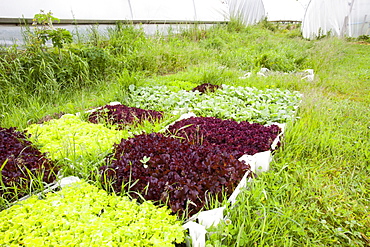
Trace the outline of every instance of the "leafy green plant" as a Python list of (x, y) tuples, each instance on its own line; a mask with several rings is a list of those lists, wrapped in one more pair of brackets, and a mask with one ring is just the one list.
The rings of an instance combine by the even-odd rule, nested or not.
[(86, 61), (88, 66), (90, 75), (100, 78), (105, 78), (107, 72), (109, 67), (113, 60), (112, 56), (109, 54), (109, 50), (94, 46), (83, 46), (80, 48), (74, 48), (76, 47), (70, 48), (72, 52), (80, 57), (85, 61)]
[(151, 202), (144, 202), (140, 205), (134, 200), (132, 201), (128, 198), (109, 194), (86, 182), (77, 182), (64, 188), (56, 193), (47, 193), (44, 199), (33, 196), (24, 201), (19, 202), (7, 210), (0, 212), (0, 245), (7, 246), (104, 246), (173, 246), (184, 241), (184, 231), (176, 216), (172, 216), (167, 208), (154, 206)]
[(181, 90), (185, 90), (188, 91), (197, 86), (197, 84), (193, 82), (186, 80), (174, 78), (174, 80), (171, 76), (167, 76), (165, 77), (162, 76), (160, 77), (148, 79), (144, 82), (143, 81), (143, 85), (133, 85), (137, 87), (140, 86), (150, 86), (155, 84), (165, 86), (167, 87), (167, 89), (173, 92), (177, 92)]
[(274, 32), (275, 31), (279, 28), (279, 24), (278, 23), (274, 24), (273, 22), (268, 21), (268, 18), (266, 17), (257, 24), (261, 26), (261, 27)]
[(370, 35), (361, 35), (357, 37), (357, 41), (362, 41), (370, 43)]
[(131, 99), (129, 103), (133, 106), (141, 108), (164, 111), (184, 112), (192, 111), (197, 115), (209, 117), (215, 117), (223, 119), (232, 119), (238, 121), (248, 121), (260, 123), (285, 122), (294, 119), (295, 112), (301, 96), (298, 92), (291, 92), (287, 90), (272, 89), (260, 90), (256, 88), (244, 87), (236, 87), (224, 85), (213, 93), (207, 94), (202, 94), (198, 91), (190, 92), (182, 90), (175, 92), (170, 91), (166, 86), (140, 87), (131, 87), (130, 94)]
[(128, 132), (122, 132), (108, 128), (101, 124), (94, 124), (83, 121), (78, 117), (74, 115), (63, 115), (60, 119), (56, 119), (46, 122), (41, 125), (35, 124), (31, 125), (27, 128), (28, 132), (32, 134), (31, 138), (35, 143), (39, 145), (41, 150), (47, 153), (54, 160), (59, 160), (64, 159), (72, 161), (80, 161), (83, 157), (87, 158), (93, 155), (95, 156), (104, 155), (112, 149), (114, 143), (118, 143), (121, 138), (128, 138)]
[(27, 35), (26, 40), (28, 40), (29, 48), (41, 49), (45, 49), (46, 42), (50, 40), (53, 46), (61, 50), (64, 44), (72, 43), (72, 34), (68, 30), (61, 28), (54, 28), (53, 22), (60, 21), (58, 18), (54, 17), (50, 11), (46, 14), (42, 9), (39, 14), (35, 14), (33, 21), (34, 30), (26, 32)]

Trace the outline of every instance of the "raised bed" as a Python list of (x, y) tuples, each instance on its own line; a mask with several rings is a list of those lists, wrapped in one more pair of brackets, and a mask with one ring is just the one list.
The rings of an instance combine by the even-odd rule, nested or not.
[(0, 128), (0, 192), (2, 200), (12, 201), (18, 199), (31, 192), (40, 189), (45, 185), (54, 181), (58, 172), (58, 168), (54, 162), (47, 158), (45, 154), (40, 152), (31, 141), (28, 140), (28, 134), (24, 132), (18, 131), (14, 128)]
[(180, 222), (167, 208), (154, 206), (150, 201), (139, 204), (127, 197), (122, 197), (111, 195), (85, 182), (81, 181), (70, 184), (57, 192), (43, 194), (43, 199), (38, 196), (34, 196), (22, 201), (18, 201), (16, 205), (0, 212), (0, 246), (155, 246), (159, 247), (166, 246), (173, 246), (184, 241), (184, 232)]
[(158, 121), (162, 119), (164, 113), (159, 111), (150, 110), (146, 110), (134, 107), (130, 107), (118, 103), (116, 104), (111, 104), (100, 107), (91, 112), (88, 118), (88, 121), (94, 123), (102, 123), (115, 126), (119, 129), (124, 129), (128, 125), (139, 124), (146, 120), (151, 122)]
[(282, 123), (289, 121), (294, 120), (296, 111), (302, 95), (297, 91), (293, 91), (276, 89), (269, 89), (261, 90), (256, 88), (246, 87), (237, 87), (226, 85), (212, 88), (213, 92), (203, 93), (197, 90), (191, 91), (181, 90), (177, 92), (172, 92), (165, 86), (139, 87), (130, 86), (130, 95), (131, 99), (126, 104), (130, 106), (145, 109), (183, 114), (191, 111), (198, 116), (209, 117), (216, 117), (222, 119), (230, 119), (238, 121), (245, 121), (263, 124)]
[[(34, 125), (30, 129), (37, 137), (35, 141), (55, 159), (66, 157), (66, 153), (62, 154), (63, 146), (69, 143), (64, 139), (66, 135), (73, 143), (73, 151), (76, 146), (81, 146), (81, 152), (93, 154), (103, 146), (105, 147), (102, 153), (113, 152), (106, 159), (107, 164), (99, 169), (102, 179), (112, 183), (112, 188), (117, 192), (121, 192), (124, 187), (133, 198), (150, 200), (156, 203), (168, 205), (173, 213), (190, 217), (183, 227), (189, 229), (193, 246), (204, 246), (206, 228), (219, 222), (223, 217), (223, 207), (205, 211), (203, 207), (211, 194), (221, 200), (221, 196), (227, 196), (230, 203), (234, 203), (239, 192), (255, 174), (268, 170), (273, 150), (279, 146), (279, 140), (284, 131), (284, 125), (271, 123), (275, 120), (281, 123), (293, 119), (299, 97), (298, 92), (278, 91), (273, 94), (278, 98), (249, 88), (235, 88), (230, 86), (214, 87), (204, 85), (189, 92), (181, 92), (175, 96), (170, 92), (165, 92), (162, 102), (156, 101), (161, 92), (144, 89), (131, 89), (132, 93), (138, 100), (135, 106), (125, 106), (118, 103), (101, 107), (88, 112), (90, 121), (97, 124), (83, 122), (74, 115), (63, 116), (60, 120), (52, 120), (41, 125)], [(162, 133), (141, 134), (130, 138), (107, 126), (114, 125), (121, 131), (125, 126), (143, 121), (161, 121), (164, 111), (181, 112), (189, 109), (204, 116), (197, 117), (191, 112), (182, 116)], [(231, 109), (222, 109), (228, 105), (227, 99), (233, 100), (234, 108), (228, 113), (224, 113)], [(96, 134), (104, 137), (96, 149)], [(64, 123), (55, 130), (49, 129), (53, 124), (57, 124)], [(270, 124), (247, 123), (248, 118), (257, 122)], [(137, 106), (151, 106), (146, 110), (137, 108)], [(164, 107), (166, 102), (171, 104)], [(55, 137), (50, 136), (54, 131)], [(252, 96), (261, 93), (258, 97)], [(229, 115), (233, 120), (227, 119)]]
[(109, 158), (108, 165), (101, 167), (102, 179), (108, 180), (116, 192), (129, 191), (132, 197), (137, 198), (139, 193), (145, 199), (163, 203), (168, 205), (174, 213), (190, 216), (200, 211), (208, 200), (210, 195), (222, 199), (222, 195), (231, 195), (245, 173), (250, 170), (250, 166), (217, 147), (210, 145), (197, 145), (182, 141), (178, 138), (165, 136), (159, 133), (152, 133), (139, 135), (122, 141), (115, 145), (113, 156)]
[(280, 126), (276, 125), (265, 126), (257, 123), (250, 123), (245, 121), (239, 122), (232, 120), (224, 120), (213, 117), (191, 117), (176, 122), (168, 127), (169, 134), (198, 145), (210, 145), (216, 147), (237, 158), (238, 158), (245, 154), (252, 155), (257, 154), (255, 153), (271, 150), (271, 146), (273, 142), (281, 132)]

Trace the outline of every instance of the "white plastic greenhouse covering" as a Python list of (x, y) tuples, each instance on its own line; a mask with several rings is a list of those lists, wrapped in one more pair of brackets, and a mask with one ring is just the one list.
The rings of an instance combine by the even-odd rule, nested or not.
[(242, 20), (244, 24), (248, 25), (257, 23), (265, 17), (265, 11), (264, 6), (262, 0), (256, 0), (252, 1), (248, 0), (228, 0), (229, 9), (230, 13), (230, 18), (234, 18), (237, 19)]
[(353, 37), (357, 37), (361, 35), (370, 35), (370, 0), (311, 0), (307, 8), (302, 27), (303, 37), (313, 39), (329, 33), (334, 36), (344, 37), (346, 36)]
[(229, 5), (230, 17), (239, 18), (247, 25), (256, 23), (260, 21), (266, 17), (268, 21), (303, 21), (304, 13), (309, 0), (229, 0), (228, 3)]
[(305, 7), (302, 7), (307, 0), (218, 0), (107, 0), (103, 1), (91, 0), (66, 0), (62, 1), (58, 0), (19, 0), (11, 2), (2, 0), (0, 2), (0, 18), (26, 18), (30, 19), (42, 9), (46, 12), (51, 11), (56, 18), (63, 19), (90, 20), (121, 20), (172, 21), (202, 21), (215, 22), (228, 20), (232, 17), (240, 17), (247, 25), (257, 23), (267, 15), (269, 20), (295, 20), (302, 21)]
[(265, 14), (268, 20), (271, 21), (303, 21), (305, 10), (308, 3), (308, 0), (265, 0), (261, 1), (263, 2), (265, 10)]
[(39, 13), (41, 8), (46, 12), (51, 11), (56, 18), (63, 19), (90, 20), (150, 20), (157, 21), (161, 20), (166, 21), (223, 21), (227, 20), (229, 11), (227, 1), (217, 0), (107, 0), (103, 1), (85, 0), (66, 0), (62, 1), (58, 0), (17, 0), (16, 3), (2, 0), (0, 3), (0, 18), (32, 18), (35, 14)]
[[(90, 23), (104, 23), (100, 21), (111, 21), (110, 23), (120, 20), (154, 23), (208, 22), (212, 23), (229, 21), (231, 17), (239, 17), (246, 25), (255, 24), (266, 17), (270, 21), (303, 21), (302, 32), (304, 37), (312, 39), (325, 34), (330, 31), (332, 35), (356, 37), (360, 35), (370, 35), (370, 0), (107, 0), (103, 1), (93, 0), (22, 0), (12, 1), (0, 0), (0, 24), (9, 23), (17, 24), (19, 18), (32, 19), (35, 14), (39, 13), (41, 9), (46, 12), (51, 11), (54, 16), (62, 20), (76, 20), (80, 25), (82, 20), (90, 20)], [(0, 26), (0, 39), (10, 39), (13, 32), (9, 26)]]

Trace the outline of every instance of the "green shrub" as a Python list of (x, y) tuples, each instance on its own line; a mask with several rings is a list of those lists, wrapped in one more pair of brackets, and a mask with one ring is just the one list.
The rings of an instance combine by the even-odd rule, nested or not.
[(370, 42), (370, 35), (361, 35), (357, 37), (356, 40), (359, 41)]
[(105, 78), (107, 70), (110, 66), (112, 62), (113, 58), (112, 57), (109, 53), (109, 50), (94, 46), (83, 46), (79, 49), (76, 49), (72, 50), (75, 54), (81, 57), (86, 62), (87, 62), (90, 74), (90, 77), (97, 77), (101, 79)]
[(44, 10), (40, 10), (40, 13), (34, 15), (32, 26), (32, 30), (26, 25), (23, 33), (28, 49), (35, 51), (42, 51), (47, 49), (46, 45), (47, 41), (51, 41), (52, 45), (59, 50), (66, 44), (72, 43), (72, 34), (68, 30), (61, 28), (56, 28), (52, 25), (54, 21), (61, 22), (58, 18), (54, 17), (51, 12), (45, 13)]

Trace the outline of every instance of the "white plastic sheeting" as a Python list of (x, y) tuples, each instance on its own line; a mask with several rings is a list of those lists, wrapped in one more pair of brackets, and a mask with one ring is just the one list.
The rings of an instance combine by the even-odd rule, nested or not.
[(195, 11), (194, 6), (192, 0), (157, 0), (153, 1), (143, 0), (130, 0), (132, 11), (132, 19), (135, 20), (180, 20), (189, 21), (195, 19)]
[(264, 6), (262, 0), (228, 0), (229, 9), (230, 13), (230, 18), (235, 18), (243, 21), (244, 24), (249, 25), (254, 24), (262, 20), (265, 16), (265, 11)]
[(31, 1), (27, 0), (17, 0), (16, 2), (0, 1), (0, 18), (31, 18), (42, 10), (46, 12), (51, 11), (56, 18), (63, 19), (92, 20), (146, 20), (181, 21), (224, 21), (228, 19), (229, 13), (229, 9), (226, 1), (218, 0), (107, 0), (103, 1), (89, 0), (66, 0), (62, 1), (58, 0), (35, 0)]
[(127, 0), (110, 0), (98, 1), (76, 0), (33, 0), (32, 1), (26, 0), (9, 1), (1, 0), (0, 3), (0, 17), (7, 18), (32, 18), (42, 10), (46, 12), (51, 11), (56, 18), (63, 19), (83, 19), (106, 20), (124, 20), (132, 18), (129, 3)]
[(228, 7), (226, 3), (220, 0), (150, 0), (152, 1), (144, 0), (131, 0), (132, 16), (132, 20), (154, 20), (177, 21), (226, 21), (228, 14)]
[(302, 32), (305, 38), (314, 38), (331, 32), (331, 35), (356, 37), (363, 34), (370, 35), (370, 0), (310, 0), (270, 0), (107, 0), (103, 1), (91, 0), (32, 0), (19, 0), (11, 2), (3, 0), (0, 3), (0, 19), (13, 18), (31, 18), (42, 9), (46, 12), (51, 11), (56, 18), (63, 19), (90, 20), (119, 20), (180, 22), (202, 21), (207, 22), (223, 22), (235, 17), (240, 19), (247, 25), (255, 24), (266, 17), (270, 21), (303, 21)]
[(265, 13), (269, 21), (303, 21), (305, 10), (305, 2), (303, 1), (291, 0), (263, 0), (264, 7), (265, 9)]
[(262, 20), (267, 15), (269, 20), (297, 20), (299, 21), (303, 19), (303, 2), (307, 0), (232, 0), (107, 0), (103, 1), (91, 0), (35, 0), (31, 1), (27, 0), (19, 0), (11, 2), (3, 0), (0, 3), (0, 18), (31, 18), (42, 9), (46, 12), (51, 11), (53, 15), (61, 19), (92, 20), (126, 20), (181, 21), (225, 21), (235, 17), (241, 19), (247, 25), (254, 24)]
[(346, 35), (352, 37), (357, 37), (361, 35), (370, 35), (370, 1), (368, 0), (356, 0), (351, 10), (349, 17), (348, 27), (345, 31)]
[(329, 33), (334, 36), (345, 37), (343, 36), (356, 37), (360, 35), (370, 35), (370, 0), (311, 0), (307, 8), (302, 27), (303, 37), (313, 39)]
[(229, 18), (229, 7), (226, 1), (214, 0), (193, 0), (196, 12), (196, 20), (201, 21), (205, 20), (208, 21), (221, 21), (228, 20)]
[(260, 21), (266, 17), (268, 21), (302, 21), (304, 17), (305, 10), (308, 4), (308, 0), (228, 0), (230, 15), (230, 17), (239, 18), (247, 25), (254, 24)]

